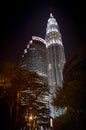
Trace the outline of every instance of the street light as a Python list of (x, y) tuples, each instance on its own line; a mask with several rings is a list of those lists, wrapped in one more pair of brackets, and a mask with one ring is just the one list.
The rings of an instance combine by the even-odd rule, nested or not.
[(51, 130), (53, 129), (53, 119), (54, 118), (50, 117), (50, 126)]
[(30, 115), (28, 118), (29, 123), (28, 121), (27, 125), (29, 128), (30, 130), (34, 129), (33, 128), (34, 117), (33, 114), (30, 114)]
[(35, 130), (37, 126), (35, 120), (34, 115), (32, 113), (29, 117), (29, 126), (30, 130)]
[(34, 116), (31, 114), (29, 117), (29, 121), (33, 121), (34, 120)]

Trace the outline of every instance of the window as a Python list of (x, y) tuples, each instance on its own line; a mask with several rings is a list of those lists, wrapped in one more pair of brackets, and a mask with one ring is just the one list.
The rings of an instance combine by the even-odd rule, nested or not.
[(49, 64), (48, 69), (51, 70), (51, 64)]

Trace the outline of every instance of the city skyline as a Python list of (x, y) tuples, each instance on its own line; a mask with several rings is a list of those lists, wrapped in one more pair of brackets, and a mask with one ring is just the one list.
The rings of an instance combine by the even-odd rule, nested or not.
[[(2, 2), (2, 7), (4, 7), (6, 11), (2, 14), (1, 12), (1, 26), (0, 24), (1, 30), (0, 28), (1, 33), (0, 44), (1, 44), (0, 59), (2, 61), (18, 61), (18, 59), (20, 56), (23, 49), (26, 45), (29, 40), (30, 40), (32, 35), (36, 35), (40, 37), (45, 38), (45, 33), (46, 23), (49, 16), (50, 12), (52, 12), (58, 22), (62, 36), (63, 43), (67, 59), (80, 45), (81, 45), (85, 43), (85, 23), (84, 14), (85, 14), (83, 6), (84, 4), (83, 2), (79, 4), (71, 2), (69, 3), (67, 3), (63, 1), (60, 1), (56, 2), (55, 0), (53, 1), (49, 1), (43, 2), (45, 1), (34, 2), (28, 3), (30, 2), (21, 2), (21, 6), (20, 3), (20, 2), (9, 3), (9, 0), (7, 4)], [(14, 3), (14, 8), (13, 6)]]
[[(20, 56), (19, 66), (20, 66), (26, 70), (33, 71), (31, 72), (36, 72), (37, 74), (42, 76), (42, 82), (44, 83), (48, 83), (48, 84), (50, 87), (50, 93), (48, 97), (51, 114), (49, 114), (53, 117), (56, 116), (56, 113), (54, 108), (50, 105), (57, 89), (60, 87), (62, 87), (63, 77), (63, 69), (65, 62), (66, 62), (65, 57), (64, 47), (62, 41), (62, 35), (61, 35), (59, 26), (57, 22), (52, 13), (50, 13), (50, 17), (49, 17), (47, 22), (46, 25), (46, 34), (45, 39), (43, 39), (40, 37), (36, 36), (32, 36), (32, 38), (28, 42), (26, 46), (26, 48), (24, 48), (24, 50), (21, 57)], [(61, 110), (59, 110), (58, 115), (62, 113)]]

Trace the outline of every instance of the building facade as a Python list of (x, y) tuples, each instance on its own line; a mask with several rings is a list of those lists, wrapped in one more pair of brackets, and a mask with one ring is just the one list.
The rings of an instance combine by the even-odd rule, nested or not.
[(62, 43), (62, 39), (58, 24), (57, 25), (56, 19), (52, 16), (54, 15), (50, 14), (50, 18), (48, 20), (46, 31), (46, 35), (45, 39), (46, 41), (47, 57), (47, 62), (48, 78), (49, 84), (53, 90), (54, 93), (55, 89), (62, 86), (63, 76), (63, 68), (65, 63), (65, 59), (64, 48)]
[(47, 59), (47, 69), (48, 81), (50, 88), (50, 93), (51, 91), (50, 98), (50, 102), (51, 116), (56, 117), (54, 116), (58, 116), (63, 113), (64, 110), (60, 109), (57, 112), (55, 109), (51, 104), (52, 100), (55, 95), (55, 91), (60, 87), (62, 87), (63, 77), (63, 71), (64, 65), (66, 61), (65, 59), (64, 48), (62, 42), (62, 37), (60, 32), (59, 27), (57, 23), (55, 18), (53, 16), (51, 12), (50, 14), (50, 18), (48, 20), (46, 31), (46, 38), (45, 36), (46, 43)]
[[(48, 82), (47, 77), (47, 69), (46, 48), (46, 42), (45, 40), (41, 38), (36, 36), (32, 36), (32, 38), (27, 45), (27, 47), (28, 48), (24, 49), (24, 52), (20, 60), (19, 66), (28, 71), (35, 72), (40, 76), (40, 79), (32, 82), (34, 83), (33, 86), (35, 85), (35, 84), (42, 87), (43, 85), (47, 85)], [(35, 103), (31, 101), (30, 96), (35, 97), (35, 96), (37, 97), (36, 102), (37, 100), (36, 105), (36, 106), (35, 108), (31, 107), (29, 111), (27, 108), (27, 111), (25, 115), (25, 118), (26, 120), (31, 112), (34, 113), (34, 109), (33, 111), (34, 108), (36, 112), (36, 108), (37, 107), (38, 110), (39, 108), (38, 112), (40, 112), (39, 115), (40, 116), (42, 116), (49, 115), (50, 111), (49, 113), (49, 107), (48, 103), (49, 101), (48, 94), (45, 93), (42, 98), (38, 98), (36, 95), (37, 90), (35, 88), (33, 92), (33, 89), (28, 88), (20, 93), (22, 93), (21, 102), (21, 104), (24, 106), (30, 104), (30, 106), (34, 104), (35, 104)], [(41, 112), (41, 109), (46, 109), (46, 113), (45, 111)], [(36, 118), (38, 118), (38, 117), (37, 113), (35, 113)], [(38, 105), (37, 103), (38, 101)], [(39, 105), (40, 104), (42, 105)]]
[[(43, 82), (47, 82), (47, 78), (48, 79), (48, 83), (50, 87), (50, 91), (51, 93), (49, 97), (48, 96), (48, 100), (50, 100), (50, 103), (51, 104), (53, 97), (54, 95), (55, 97), (55, 92), (58, 87), (62, 87), (63, 77), (63, 68), (65, 63), (65, 59), (64, 48), (62, 42), (62, 37), (60, 32), (59, 27), (57, 23), (55, 18), (54, 18), (52, 14), (50, 14), (50, 18), (48, 20), (46, 31), (46, 33), (45, 40), (41, 38), (36, 36), (32, 36), (32, 38), (29, 42), (26, 49), (24, 50), (24, 54), (22, 56), (21, 63), (20, 61), (20, 66), (28, 70), (33, 71), (37, 73), (42, 76), (43, 76)], [(54, 115), (50, 114), (52, 115), (50, 116), (56, 115), (55, 110), (51, 105), (50, 106), (50, 108), (53, 114)], [(61, 113), (61, 109), (60, 109), (58, 113)]]
[(20, 64), (21, 67), (26, 69), (30, 71), (33, 71), (42, 76), (46, 77), (47, 75), (46, 60), (46, 41), (41, 38), (36, 36), (32, 36), (32, 38), (27, 45), (27, 47), (28, 48), (24, 49), (24, 54), (23, 54), (21, 59)]

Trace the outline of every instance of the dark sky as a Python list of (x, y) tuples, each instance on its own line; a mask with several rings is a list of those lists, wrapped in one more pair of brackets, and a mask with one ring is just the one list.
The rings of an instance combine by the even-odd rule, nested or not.
[(85, 43), (86, 39), (85, 36), (86, 30), (85, 32), (86, 26), (86, 21), (85, 6), (84, 8), (85, 3), (84, 0), (80, 1), (76, 0), (76, 2), (75, 4), (75, 0), (69, 1), (69, 2), (65, 0), (43, 0), (37, 1), (39, 0), (32, 0), (24, 1), (26, 0), (18, 1), (20, 0), (11, 1), (7, 0), (9, 1), (2, 1), (0, 4), (0, 5), (2, 8), (0, 10), (0, 37), (0, 61), (12, 61), (16, 62), (23, 52), (24, 48), (26, 47), (27, 43), (31, 38), (32, 35), (41, 36), (39, 37), (45, 38), (46, 31), (47, 21), (49, 17), (50, 12), (52, 12), (57, 21), (60, 28), (60, 31), (62, 35), (62, 38), (65, 51), (66, 57), (67, 58), (81, 45)]

